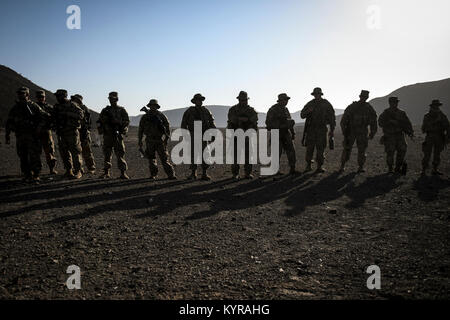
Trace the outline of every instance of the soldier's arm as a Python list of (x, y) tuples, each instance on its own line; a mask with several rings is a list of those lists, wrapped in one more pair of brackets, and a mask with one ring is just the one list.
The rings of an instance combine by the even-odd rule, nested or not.
[(403, 112), (403, 117), (404, 121), (405, 129), (406, 134), (410, 136), (414, 136), (414, 131), (412, 125), (412, 124), (406, 113), (407, 112)]
[(370, 129), (370, 135), (371, 137), (375, 136), (376, 132), (378, 131), (377, 116), (376, 112), (373, 108), (373, 107), (369, 105), (369, 113), (370, 121), (369, 125)]
[(385, 128), (386, 122), (386, 112), (383, 111), (379, 117), (378, 122), (379, 126), (383, 128), (384, 126)]
[(146, 115), (142, 116), (139, 123), (138, 134), (138, 144), (140, 148), (142, 146), (143, 134), (144, 120), (145, 122), (144, 118), (145, 116)]
[(238, 122), (237, 116), (234, 111), (230, 108), (228, 114), (228, 123), (227, 127), (233, 129), (235, 128)]
[(332, 105), (327, 100), (328, 108), (328, 119), (330, 127), (330, 134), (334, 133), (334, 132), (336, 125), (336, 120), (335, 111)]
[(302, 110), (300, 116), (301, 114), (301, 119), (304, 119), (308, 117), (312, 112), (312, 103), (310, 102), (308, 102), (304, 107)]
[(122, 111), (122, 123), (123, 129), (126, 133), (128, 131), (128, 127), (130, 123), (129, 117), (127, 112), (125, 108), (123, 108)]
[(169, 135), (170, 133), (170, 124), (167, 117), (163, 114), (161, 112), (161, 118), (167, 134)]
[(181, 125), (180, 127), (183, 129), (187, 129), (188, 119), (188, 111), (189, 109), (185, 111), (183, 115)]
[(249, 116), (249, 120), (251, 124), (252, 127), (256, 130), (258, 127), (258, 116), (256, 111), (252, 108), (252, 109)]
[(274, 113), (272, 108), (269, 110), (267, 114), (265, 123), (268, 130), (272, 130), (270, 129), (274, 128)]

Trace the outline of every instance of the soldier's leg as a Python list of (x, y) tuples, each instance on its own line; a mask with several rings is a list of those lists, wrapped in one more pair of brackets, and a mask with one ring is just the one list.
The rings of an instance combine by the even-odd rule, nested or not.
[(437, 173), (439, 174), (438, 168), (440, 164), (441, 160), (440, 155), (441, 157), (441, 152), (443, 151), (445, 147), (445, 143), (444, 139), (440, 138), (441, 137), (436, 137), (434, 143), (433, 162), (433, 173)]
[(234, 138), (234, 154), (233, 163), (231, 167), (233, 177), (234, 176), (239, 176), (240, 168), (239, 164), (238, 163), (238, 155), (237, 140), (238, 139)]
[(402, 166), (404, 162), (405, 157), (407, 150), (407, 144), (405, 138), (406, 137), (398, 137), (397, 140), (396, 146), (397, 152), (395, 169), (396, 171), (400, 171)]
[(82, 151), (82, 156), (85, 163), (89, 171), (94, 171), (96, 167), (94, 158), (93, 153), (91, 147), (91, 139), (90, 134), (88, 131), (86, 138), (81, 141)]
[(124, 140), (122, 139), (116, 142), (114, 150), (117, 158), (118, 164), (118, 166), (121, 172), (121, 178), (125, 179), (129, 179), (128, 175), (125, 172), (128, 168), (127, 164), (125, 160), (125, 147)]
[(250, 147), (250, 143), (248, 139), (245, 139), (245, 158), (244, 171), (247, 178), (252, 178), (252, 171), (253, 167), (251, 163), (250, 162), (250, 151), (251, 153)]
[(366, 134), (362, 134), (364, 135), (358, 135), (356, 139), (358, 151), (358, 162), (359, 170), (362, 171), (365, 163), (366, 161), (366, 152), (368, 145), (368, 138)]
[(311, 135), (313, 134), (309, 134), (306, 138), (306, 145), (305, 160), (307, 165), (305, 171), (307, 171), (311, 170), (311, 166), (315, 148), (316, 148), (316, 141), (314, 136)]
[(41, 140), (42, 149), (43, 149), (46, 160), (46, 162), (49, 168), (53, 167), (52, 166), (52, 161), (49, 139), (50, 138), (48, 129), (41, 132), (40, 140)]
[(37, 180), (40, 173), (42, 167), (41, 160), (42, 148), (41, 141), (38, 136), (37, 138), (32, 137), (31, 139), (30, 137), (30, 142), (28, 147), (29, 153), (29, 160), (30, 168), (33, 173), (33, 177)]
[(155, 142), (153, 141), (146, 140), (146, 154), (148, 158), (149, 162), (149, 166), (150, 174), (151, 177), (156, 177), (158, 172), (157, 162), (156, 157), (156, 149)]
[(16, 151), (20, 161), (20, 165), (21, 171), (24, 176), (26, 179), (31, 178), (31, 174), (32, 175), (30, 166), (29, 162), (29, 158), (27, 148), (28, 146), (25, 139), (23, 138), (17, 138), (17, 135), (16, 138)]
[(207, 142), (203, 141), (202, 146), (202, 179), (205, 180), (210, 180), (211, 178), (207, 173), (207, 168), (208, 170), (209, 166), (205, 161), (203, 155), (208, 146)]
[(58, 142), (59, 150), (66, 172), (66, 174), (69, 174), (72, 170), (72, 161), (68, 146), (66, 137), (63, 135), (59, 135), (58, 138)]
[(385, 148), (386, 157), (386, 161), (388, 168), (388, 170), (391, 174), (393, 171), (394, 159), (394, 155), (396, 148), (395, 139), (394, 139), (391, 137), (385, 136), (384, 146)]
[(324, 163), (325, 158), (324, 154), (327, 142), (326, 136), (326, 132), (325, 134), (321, 134), (321, 135), (317, 137), (316, 148), (317, 148), (316, 152), (317, 168), (320, 172)]
[[(291, 172), (295, 171), (296, 161), (296, 156), (293, 141), (290, 134), (288, 133), (282, 138), (284, 139), (280, 139), (280, 146), (282, 143), (283, 148), (286, 152), (287, 157)], [(281, 157), (281, 152), (280, 155)]]
[(105, 173), (109, 173), (112, 167), (112, 158), (114, 139), (109, 135), (104, 135), (103, 144), (104, 163), (104, 167)]
[(161, 161), (161, 163), (165, 172), (169, 178), (171, 178), (175, 176), (174, 171), (174, 169), (172, 165), (169, 161), (169, 156), (167, 148), (163, 143), (159, 143), (157, 147), (157, 152)]
[(356, 138), (353, 134), (346, 139), (344, 139), (343, 144), (343, 148), (341, 158), (341, 170), (343, 170), (345, 166), (345, 164), (349, 161), (351, 154), (352, 149)]
[(427, 168), (428, 168), (431, 157), (433, 146), (433, 142), (431, 138), (432, 137), (427, 136), (422, 144), (423, 159), (422, 160), (422, 169), (423, 173), (425, 173)]
[(81, 157), (82, 149), (80, 139), (79, 131), (75, 130), (68, 134), (70, 152), (72, 156), (73, 166), (74, 170), (74, 174), (76, 174), (81, 171), (82, 167), (82, 155)]

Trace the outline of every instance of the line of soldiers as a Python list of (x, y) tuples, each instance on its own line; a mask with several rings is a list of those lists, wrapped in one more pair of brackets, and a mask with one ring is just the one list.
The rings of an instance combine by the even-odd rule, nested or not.
[[(52, 130), (56, 131), (60, 153), (68, 178), (79, 179), (83, 173), (82, 165), (84, 160), (90, 174), (95, 174), (95, 163), (91, 147), (91, 122), (88, 108), (82, 103), (83, 97), (77, 94), (68, 99), (67, 90), (60, 89), (55, 92), (58, 103), (53, 107), (45, 102), (45, 91), (36, 92), (37, 104), (29, 100), (29, 88), (23, 87), (17, 91), (18, 99), (9, 114), (6, 126), (5, 141), (9, 143), (10, 132), (15, 131), (17, 152), (20, 159), (22, 173), (26, 181), (38, 181), (41, 168), (40, 156), (43, 149), (51, 174), (56, 174), (55, 167), (56, 161)], [(347, 107), (340, 123), (344, 138), (340, 172), (344, 171), (355, 141), (358, 149), (358, 172), (364, 172), (368, 142), (374, 138), (379, 126), (384, 130), (380, 143), (384, 145), (389, 173), (406, 173), (405, 157), (407, 148), (405, 136), (414, 137), (412, 125), (405, 111), (398, 108), (399, 98), (389, 97), (389, 108), (385, 109), (377, 120), (377, 114), (368, 101), (370, 91), (362, 90), (358, 100)], [(334, 133), (336, 125), (335, 112), (330, 102), (323, 98), (322, 88), (315, 88), (311, 94), (314, 98), (305, 105), (301, 112), (301, 118), (306, 119), (302, 143), (306, 148), (306, 164), (305, 173), (312, 170), (313, 156), (316, 151), (317, 173), (324, 172), (325, 150), (328, 142), (330, 149), (334, 149)], [(153, 99), (140, 111), (146, 111), (139, 123), (138, 141), (139, 149), (149, 160), (150, 179), (155, 180), (158, 172), (156, 154), (158, 154), (169, 180), (176, 179), (174, 169), (169, 159), (168, 142), (170, 135), (170, 125), (166, 116), (158, 110), (160, 106), (157, 100)], [(118, 105), (118, 92), (110, 92), (108, 98), (111, 103), (100, 112), (97, 130), (103, 137), (104, 171), (102, 178), (111, 178), (111, 163), (113, 150), (116, 155), (122, 179), (128, 179), (125, 152), (124, 136), (127, 132), (130, 121), (125, 108)], [(434, 99), (430, 105), (430, 111), (424, 116), (422, 130), (426, 135), (422, 148), (424, 155), (422, 163), (422, 175), (426, 173), (433, 152), (433, 174), (441, 174), (438, 170), (441, 153), (450, 140), (450, 127), (448, 119), (440, 109), (442, 102)], [(290, 97), (283, 93), (278, 96), (277, 103), (270, 108), (267, 114), (266, 125), (268, 130), (279, 129), (280, 158), (285, 151), (290, 165), (290, 174), (296, 174), (296, 158), (294, 144), (295, 134), (294, 127), (295, 123), (287, 107)], [(238, 103), (229, 109), (227, 129), (258, 129), (258, 114), (248, 103), (249, 97), (245, 91), (241, 91), (237, 97)], [(201, 121), (203, 133), (208, 129), (216, 128), (212, 114), (203, 104), (205, 97), (198, 93), (191, 100), (193, 106), (189, 107), (183, 115), (181, 127), (190, 131), (193, 145), (194, 133), (194, 122)], [(252, 165), (249, 160), (249, 141), (246, 139), (244, 173), (246, 179), (252, 179)], [(233, 179), (240, 179), (240, 167), (237, 163), (237, 145), (235, 145), (232, 173)], [(194, 148), (191, 148), (191, 173), (187, 179), (197, 179), (197, 166), (194, 162)], [(211, 180), (207, 172), (209, 165), (202, 160), (202, 180)], [(143, 138), (145, 134), (146, 151), (143, 150)], [(203, 141), (202, 152), (209, 144)]]

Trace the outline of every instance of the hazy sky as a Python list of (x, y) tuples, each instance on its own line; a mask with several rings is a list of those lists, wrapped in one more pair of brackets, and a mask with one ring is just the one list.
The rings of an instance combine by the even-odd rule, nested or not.
[[(278, 93), (285, 92), (292, 97), (289, 107), (292, 112), (299, 110), (311, 98), (310, 93), (315, 86), (321, 86), (327, 99), (337, 108), (344, 108), (357, 97), (361, 89), (369, 89), (372, 97), (385, 95), (403, 85), (441, 79), (450, 77), (450, 45), (449, 0), (325, 0), (304, 1), (278, 0), (204, 0), (124, 1), (76, 0), (10, 1), (2, 0), (0, 19), (0, 63), (12, 68), (37, 84), (53, 91), (59, 88), (66, 88), (70, 94), (81, 93), (89, 107), (98, 111), (108, 103), (107, 96), (109, 91), (118, 91), (121, 104), (134, 116), (152, 98), (158, 98), (163, 110), (188, 106), (194, 93), (200, 92), (207, 97), (206, 104), (231, 105), (237, 102), (235, 98), (240, 90), (247, 90), (251, 99), (249, 103), (259, 111), (266, 111), (275, 102)], [(70, 30), (66, 27), (67, 7), (74, 4), (81, 8), (81, 30)]]

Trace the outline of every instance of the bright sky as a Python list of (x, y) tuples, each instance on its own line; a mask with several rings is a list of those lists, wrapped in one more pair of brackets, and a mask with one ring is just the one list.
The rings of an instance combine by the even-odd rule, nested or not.
[[(107, 97), (108, 91), (118, 91), (121, 105), (126, 107), (130, 115), (136, 115), (150, 98), (158, 98), (163, 110), (189, 106), (192, 95), (200, 91), (207, 99), (204, 104), (233, 105), (240, 90), (247, 90), (251, 99), (249, 103), (259, 111), (266, 111), (276, 100), (278, 93), (285, 92), (291, 96), (289, 107), (292, 113), (298, 110), (311, 98), (310, 93), (315, 86), (322, 87), (326, 98), (337, 108), (344, 108), (357, 97), (361, 89), (371, 90), (371, 97), (383, 96), (404, 85), (441, 79), (450, 77), (450, 45), (449, 0), (312, 0), (308, 1), (292, 0), (184, 0), (138, 1), (74, 0), (18, 1), (2, 0), (0, 18), (0, 63), (12, 68), (36, 83), (52, 91), (64, 87), (70, 94), (81, 93), (87, 106), (98, 111), (108, 103)], [(81, 8), (81, 30), (70, 30), (66, 27), (67, 7), (74, 4)]]

